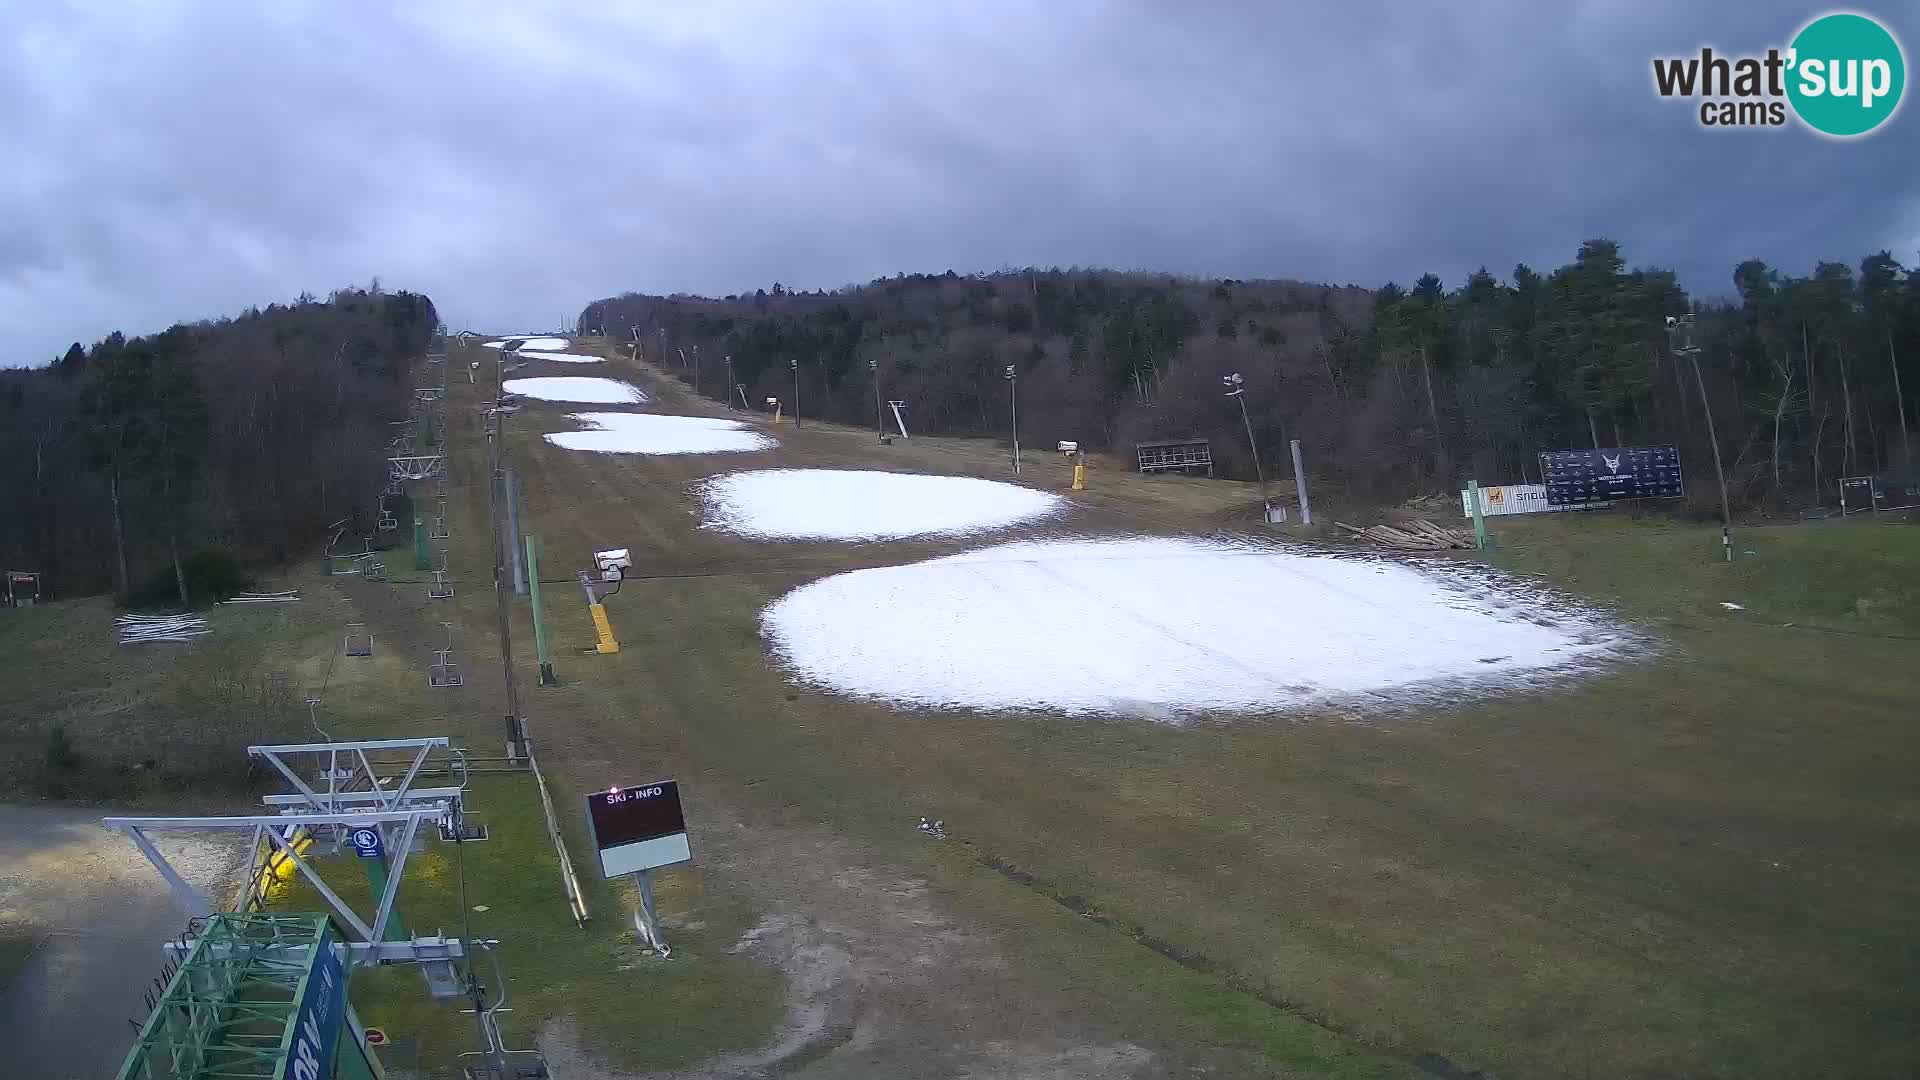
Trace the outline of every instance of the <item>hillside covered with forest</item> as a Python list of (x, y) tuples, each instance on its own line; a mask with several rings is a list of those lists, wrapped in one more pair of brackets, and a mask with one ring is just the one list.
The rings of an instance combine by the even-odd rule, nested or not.
[(0, 517), (0, 566), (40, 572), (56, 597), (104, 593), (163, 601), (185, 590), (180, 567), (200, 552), (212, 552), (215, 563), (278, 564), (319, 549), (329, 523), (343, 517), (367, 520), (384, 471), (390, 424), (406, 419), (413, 392), (413, 361), (423, 354), (439, 322), (431, 299), (407, 292), (385, 293), (375, 286), (250, 310), (236, 317), (177, 326), (152, 336), (128, 338), (117, 332), (88, 348), (76, 343), (49, 366), (0, 370), (0, 495), (9, 511)]
[(1210, 280), (1085, 269), (1018, 269), (982, 275), (904, 275), (828, 292), (793, 292), (781, 287), (721, 298), (627, 294), (589, 304), (578, 325), (632, 342), (708, 396), (722, 399), (731, 380), (751, 402), (798, 396), (802, 415), (873, 425), (876, 376), (883, 396), (907, 401), (910, 425), (932, 433), (1007, 434), (1011, 408), (1005, 368), (1017, 371), (1021, 440), (1029, 448), (1067, 439), (1129, 455), (1135, 441), (1204, 435), (1227, 476), (1254, 476), (1238, 406), (1222, 394), (1222, 375), (1243, 373), (1252, 425), (1265, 462), (1283, 461), (1287, 439), (1301, 439), (1314, 481), (1358, 501), (1450, 491), (1471, 477), (1487, 484), (1538, 480), (1536, 453), (1558, 447), (1678, 443), (1695, 497), (1716, 500), (1702, 395), (1715, 421), (1735, 504), (1778, 509), (1832, 502), (1837, 477), (1907, 469), (1920, 367), (1920, 280), (1884, 251), (1852, 265), (1824, 261), (1803, 277), (1752, 260), (1729, 269), (1735, 302), (1700, 305), (1693, 340), (1700, 348), (1698, 377), (1674, 351), (1665, 319), (1695, 306), (1668, 271), (1630, 267), (1615, 243), (1599, 238), (1582, 244), (1571, 263), (1542, 273), (1522, 263), (1503, 278), (1483, 269), (1452, 288), (1432, 274), (1373, 290), (1275, 281)]

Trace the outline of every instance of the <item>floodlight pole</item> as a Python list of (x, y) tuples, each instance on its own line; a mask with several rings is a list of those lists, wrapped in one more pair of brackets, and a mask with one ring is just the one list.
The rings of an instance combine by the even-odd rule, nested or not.
[(1693, 340), (1694, 312), (1688, 312), (1683, 316), (1667, 318), (1667, 327), (1675, 353), (1688, 359), (1692, 367), (1707, 423), (1719, 487), (1723, 520), (1722, 539), (1726, 562), (1733, 562), (1734, 556), (1731, 541), (1731, 525), (1730, 504), (1713, 415), (1698, 360), (1700, 348)]
[(1021, 458), (1018, 437), (1017, 404), (1017, 368), (1010, 363), (1005, 370), (1005, 376), (1010, 388), (1012, 464), (1016, 477), (1021, 473)]
[(724, 357), (728, 390), (725, 395), (725, 402), (730, 410), (734, 407), (732, 403), (734, 395), (735, 380), (730, 354)]
[(793, 373), (794, 394), (793, 399), (795, 407), (793, 415), (795, 428), (801, 427), (800, 390), (800, 380), (797, 358), (790, 358), (790, 368)]
[(1244, 400), (1244, 379), (1238, 371), (1222, 377), (1223, 385), (1227, 387), (1226, 396), (1238, 401), (1254, 462), (1261, 496), (1263, 525), (1270, 520), (1270, 506), (1267, 486), (1257, 444)]
[(876, 437), (884, 440), (884, 425), (882, 405), (882, 394), (877, 359), (869, 359), (869, 365), (873, 380), (876, 408)]

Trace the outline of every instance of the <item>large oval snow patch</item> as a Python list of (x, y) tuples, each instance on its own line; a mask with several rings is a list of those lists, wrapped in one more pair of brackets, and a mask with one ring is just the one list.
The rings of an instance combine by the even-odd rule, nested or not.
[(541, 400), (596, 403), (639, 404), (649, 400), (643, 391), (632, 385), (611, 379), (590, 377), (556, 376), (506, 380), (502, 387), (507, 393)]
[(761, 538), (847, 540), (882, 540), (921, 536), (961, 535), (1004, 527), (1056, 513), (1066, 505), (1060, 497), (1011, 484), (963, 477), (853, 470), (767, 470), (736, 473), (714, 478), (701, 486), (709, 527)]
[(1466, 568), (1424, 570), (1397, 563), (1309, 555), (1270, 547), (1184, 539), (1025, 541), (903, 566), (855, 570), (822, 579), (790, 592), (762, 612), (762, 627), (777, 657), (804, 683), (858, 696), (924, 707), (1050, 710), (1173, 718), (1209, 711), (1268, 712), (1326, 702), (1353, 707), (1492, 694), (1618, 651), (1632, 635), (1514, 579)]
[(666, 455), (756, 451), (777, 446), (776, 440), (735, 421), (714, 418), (630, 413), (589, 412), (568, 415), (572, 419), (589, 426), (590, 430), (545, 434), (545, 440), (563, 448), (598, 452)]

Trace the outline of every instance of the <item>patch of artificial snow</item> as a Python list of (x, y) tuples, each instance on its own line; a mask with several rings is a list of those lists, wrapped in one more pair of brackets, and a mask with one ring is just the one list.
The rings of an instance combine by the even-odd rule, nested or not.
[(1211, 712), (1275, 712), (1324, 704), (1363, 707), (1490, 695), (1579, 669), (1628, 647), (1634, 635), (1560, 598), (1490, 570), (1332, 557), (1252, 544), (1169, 538), (1023, 541), (908, 565), (847, 571), (800, 587), (765, 608), (760, 622), (776, 656), (801, 682), (846, 694), (922, 707), (1128, 715), (1170, 720)]
[(775, 447), (778, 441), (739, 422), (715, 418), (632, 413), (591, 412), (571, 414), (569, 418), (589, 426), (589, 430), (545, 434), (545, 440), (563, 448), (608, 453), (630, 453), (664, 455), (755, 451)]
[(525, 359), (532, 360), (579, 364), (604, 362), (603, 357), (569, 353), (523, 349), (517, 351), (515, 355)]
[(874, 471), (781, 469), (733, 473), (708, 480), (699, 488), (707, 510), (706, 526), (757, 538), (832, 540), (884, 540), (923, 536), (956, 536), (1001, 528), (1061, 512), (1067, 504), (1058, 496), (1011, 484), (974, 478)]
[(589, 377), (560, 376), (556, 377), (536, 377), (506, 380), (502, 386), (506, 393), (550, 401), (622, 404), (643, 404), (649, 400), (646, 394), (637, 387), (613, 379)]
[(544, 350), (556, 351), (565, 349), (569, 343), (567, 339), (562, 337), (537, 336), (514, 339), (510, 337), (483, 343), (484, 348), (503, 348), (509, 341), (516, 340), (522, 341), (521, 349)]

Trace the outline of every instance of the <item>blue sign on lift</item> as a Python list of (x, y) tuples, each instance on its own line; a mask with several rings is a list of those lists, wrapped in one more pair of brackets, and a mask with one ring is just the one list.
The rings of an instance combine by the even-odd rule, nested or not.
[(349, 842), (358, 856), (365, 859), (376, 859), (384, 857), (384, 847), (380, 831), (373, 827), (356, 827), (350, 831)]

